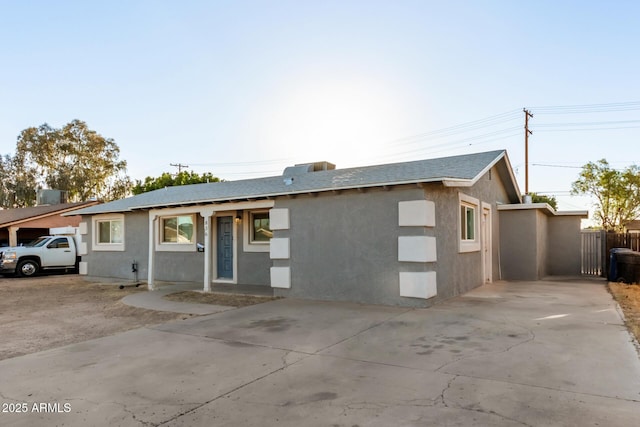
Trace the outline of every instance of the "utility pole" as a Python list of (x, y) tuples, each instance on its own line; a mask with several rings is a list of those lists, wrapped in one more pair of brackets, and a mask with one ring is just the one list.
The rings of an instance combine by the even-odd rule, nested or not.
[(181, 173), (183, 168), (186, 169), (190, 166), (179, 163), (177, 164), (170, 164), (170, 166), (177, 167), (178, 169), (178, 174), (180, 174)]
[(533, 118), (533, 114), (531, 114), (528, 110), (523, 108), (523, 112), (525, 113), (525, 127), (524, 125), (525, 133), (525, 195), (529, 195), (529, 172), (528, 149), (528, 137), (533, 132), (529, 130), (528, 125), (528, 120), (530, 117)]

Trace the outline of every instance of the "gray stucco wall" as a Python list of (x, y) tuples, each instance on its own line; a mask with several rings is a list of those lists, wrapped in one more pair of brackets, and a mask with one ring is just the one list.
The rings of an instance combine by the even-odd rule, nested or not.
[(81, 257), (82, 261), (87, 262), (88, 276), (134, 280), (131, 266), (134, 260), (138, 262), (139, 279), (146, 280), (147, 274), (148, 244), (148, 214), (144, 212), (127, 214), (124, 222), (125, 234), (125, 251), (92, 251), (91, 238), (94, 234), (91, 216), (83, 216), (82, 221), (86, 223), (88, 228), (88, 233), (82, 236), (82, 241), (87, 242), (88, 254)]
[[(146, 281), (148, 276), (148, 247), (149, 219), (148, 212), (135, 212), (125, 214), (124, 226), (125, 230), (125, 251), (92, 251), (90, 238), (93, 234), (91, 216), (83, 217), (83, 221), (87, 223), (88, 233), (82, 237), (87, 244), (89, 253), (81, 258), (87, 263), (88, 275), (94, 277), (114, 278), (118, 279), (133, 280), (134, 276), (131, 270), (131, 266), (134, 260), (138, 263), (138, 277), (140, 281)], [(156, 251), (155, 256), (155, 279), (159, 281), (174, 282), (193, 282), (202, 283), (204, 275), (204, 252), (172, 252)], [(271, 264), (269, 253), (260, 253), (244, 252), (242, 244), (242, 227), (238, 227), (237, 274), (238, 283), (242, 284), (263, 285), (268, 286), (270, 282), (269, 271)], [(197, 242), (204, 243), (204, 219), (197, 214), (196, 230)], [(212, 242), (212, 262), (215, 262), (215, 242)], [(212, 228), (216, 225), (216, 218), (212, 217)]]
[[(424, 191), (416, 186), (409, 188), (386, 190), (373, 189), (365, 192), (346, 191), (339, 194), (325, 193), (315, 196), (301, 196), (291, 199), (278, 199), (274, 208), (289, 208), (290, 230), (275, 231), (274, 237), (290, 237), (290, 259), (274, 261), (274, 266), (289, 265), (291, 269), (291, 289), (276, 289), (276, 294), (283, 296), (325, 300), (338, 300), (378, 304), (405, 305), (420, 307), (427, 305), (425, 300), (399, 297), (398, 235), (433, 234), (433, 230), (420, 227), (416, 230), (401, 229), (398, 224), (398, 201), (424, 199)], [(402, 265), (403, 270), (418, 271), (428, 271), (425, 264), (411, 263), (416, 265)]]
[(537, 210), (537, 256), (536, 260), (537, 266), (537, 279), (540, 279), (548, 275), (547, 271), (548, 249), (548, 225), (550, 218), (540, 210)]
[[(475, 198), (491, 205), (491, 242), (492, 276), (494, 281), (500, 279), (500, 258), (499, 254), (501, 234), (497, 204), (508, 204), (510, 201), (500, 177), (495, 168), (482, 177), (478, 181), (473, 187), (455, 188), (444, 188), (435, 183), (427, 187), (427, 195), (434, 195), (432, 199), (436, 202), (436, 207), (438, 223), (437, 231), (438, 241), (438, 256), (440, 261), (438, 265), (438, 283), (441, 276), (446, 286), (442, 287), (441, 299), (452, 297), (466, 292), (483, 284), (482, 269), (482, 255), (480, 251), (462, 253), (458, 252), (459, 230), (458, 220), (459, 202), (458, 194), (462, 193)], [(430, 187), (434, 186), (434, 191), (429, 192)], [(437, 187), (441, 187), (441, 191), (435, 191)]]
[[(340, 300), (364, 303), (424, 307), (475, 288), (483, 283), (481, 249), (465, 253), (459, 252), (459, 229), (460, 193), (490, 204), (492, 213), (492, 275), (494, 280), (500, 279), (499, 216), (495, 206), (510, 203), (499, 173), (494, 169), (481, 178), (473, 187), (451, 188), (438, 183), (394, 186), (387, 189), (373, 188), (362, 191), (353, 190), (277, 198), (274, 208), (289, 208), (290, 226), (288, 230), (275, 230), (274, 238), (290, 238), (290, 258), (283, 260), (271, 260), (268, 252), (243, 252), (243, 226), (237, 226), (237, 283), (270, 286), (270, 266), (290, 266), (291, 289), (275, 289), (276, 295), (325, 300)], [(148, 260), (148, 212), (126, 213), (125, 222), (126, 251), (122, 252), (89, 252), (86, 259), (90, 276), (132, 278), (131, 261), (138, 260), (140, 280), (146, 280)], [(156, 252), (155, 278), (159, 281), (202, 282), (205, 254), (194, 252)], [(436, 238), (437, 262), (398, 262), (398, 236), (430, 236)], [(428, 299), (400, 297), (399, 272), (429, 272), (436, 271), (437, 297)], [(399, 226), (399, 201), (428, 200), (435, 204), (435, 227)], [(198, 215), (197, 230), (198, 242), (203, 243), (203, 219)], [(215, 264), (215, 242), (212, 242), (212, 260)], [(477, 237), (481, 235), (479, 228), (482, 222), (478, 219)], [(86, 218), (91, 236), (91, 218)], [(483, 210), (481, 204), (478, 208), (478, 218)], [(212, 229), (217, 225), (213, 216)]]
[(578, 216), (557, 216), (550, 219), (548, 234), (549, 245), (548, 256), (548, 275), (581, 275), (581, 218)]
[[(244, 232), (244, 226), (237, 227), (238, 255), (238, 262), (237, 281), (239, 284), (250, 285), (270, 286), (270, 268), (273, 264), (270, 258), (269, 252), (244, 252), (243, 248)], [(215, 222), (215, 216), (214, 218), (212, 222)]]
[(523, 210), (500, 210), (501, 243), (501, 257), (503, 278), (507, 280), (537, 280), (550, 275), (579, 275), (581, 270), (581, 253), (580, 216), (569, 216), (546, 214), (543, 209), (535, 208)]
[[(276, 200), (275, 208), (289, 208), (290, 230), (276, 230), (274, 237), (286, 237), (290, 239), (291, 256), (289, 260), (274, 260), (274, 266), (291, 266), (291, 289), (276, 289), (276, 294), (281, 296), (328, 300), (342, 300), (366, 303), (423, 307), (465, 292), (483, 284), (481, 251), (459, 253), (459, 191), (492, 205), (492, 266), (494, 281), (499, 277), (498, 249), (499, 235), (496, 202), (509, 203), (508, 198), (497, 173), (487, 173), (474, 187), (448, 188), (439, 183), (428, 184), (420, 188), (414, 185), (393, 187), (389, 190), (371, 189), (364, 192), (349, 191)], [(398, 236), (416, 236), (420, 235), (436, 237), (437, 263), (398, 262)], [(399, 296), (399, 272), (421, 272), (436, 271), (438, 296), (428, 300)], [(435, 203), (436, 227), (399, 227), (398, 222), (398, 201), (429, 200)]]
[(506, 280), (536, 280), (538, 277), (538, 235), (537, 231), (538, 225), (538, 214), (536, 210), (512, 210), (512, 211), (499, 211), (500, 231), (501, 235), (500, 239), (501, 261), (502, 278)]

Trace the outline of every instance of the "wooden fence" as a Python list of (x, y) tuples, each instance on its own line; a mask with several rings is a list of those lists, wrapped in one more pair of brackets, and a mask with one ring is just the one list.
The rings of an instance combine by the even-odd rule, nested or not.
[(628, 248), (635, 251), (640, 251), (640, 233), (617, 233), (601, 231), (583, 231), (581, 236), (582, 240), (582, 274), (607, 277), (610, 266), (610, 261), (609, 256), (611, 248)]

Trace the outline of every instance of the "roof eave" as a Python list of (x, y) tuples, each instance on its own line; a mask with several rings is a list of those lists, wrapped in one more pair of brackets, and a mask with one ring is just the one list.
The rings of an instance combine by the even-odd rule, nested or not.
[(70, 207), (56, 211), (52, 211), (48, 213), (44, 214), (40, 214), (17, 220), (1, 224), (0, 223), (0, 227), (7, 227), (29, 221), (37, 220), (51, 216), (59, 215), (64, 217), (78, 215), (75, 211), (87, 208), (96, 205), (100, 202), (94, 201), (96, 202), (91, 201), (81, 207)]
[[(335, 187), (327, 187), (294, 191), (278, 192), (256, 195), (250, 195), (233, 198), (215, 198), (199, 199), (187, 202), (183, 201), (179, 202), (162, 204), (148, 204), (131, 206), (125, 209), (121, 209), (103, 210), (99, 212), (78, 213), (82, 215), (96, 215), (116, 213), (125, 213), (140, 210), (145, 210), (167, 208), (172, 208), (182, 206), (190, 206), (217, 203), (226, 203), (249, 200), (259, 200), (287, 196), (299, 195), (315, 193), (350, 190), (355, 190), (367, 188), (386, 187), (402, 185), (410, 185), (434, 182), (445, 182), (445, 179), (439, 178), (413, 180), (387, 182), (383, 182), (370, 184)], [(458, 180), (456, 186), (469, 186), (460, 184), (469, 180)], [(446, 179), (446, 181), (451, 182), (456, 181), (452, 179)]]
[(551, 206), (547, 203), (532, 203), (528, 204), (514, 204), (498, 205), (498, 210), (501, 211), (529, 210), (539, 209), (544, 213), (550, 216), (576, 216), (582, 218), (588, 218), (589, 213), (587, 210), (573, 211), (557, 211)]

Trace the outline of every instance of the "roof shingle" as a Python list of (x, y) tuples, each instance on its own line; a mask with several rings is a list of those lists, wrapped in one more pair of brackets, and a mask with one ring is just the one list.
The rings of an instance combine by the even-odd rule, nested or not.
[(141, 209), (212, 202), (219, 202), (273, 196), (398, 184), (449, 180), (472, 181), (506, 155), (504, 150), (433, 159), (360, 167), (312, 172), (294, 175), (289, 177), (283, 175), (270, 177), (243, 180), (170, 187), (83, 209), (76, 213), (82, 214), (93, 214), (123, 212)]

